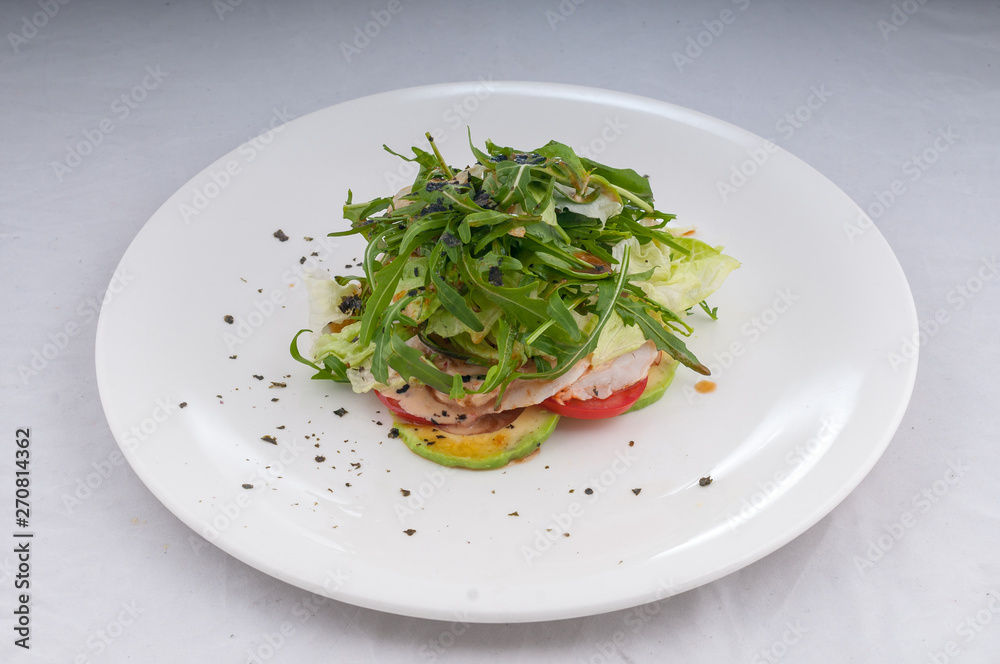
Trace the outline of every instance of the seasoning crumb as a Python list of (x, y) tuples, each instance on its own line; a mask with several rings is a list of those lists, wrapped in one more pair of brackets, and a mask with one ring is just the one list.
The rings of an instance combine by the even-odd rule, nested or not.
[(351, 487), (351, 483), (348, 482), (346, 483), (345, 484), (346, 487)]
[(710, 476), (706, 476), (699, 479), (699, 486), (706, 486), (710, 485), (713, 481), (714, 480)]
[(264, 441), (274, 445), (278, 445), (276, 440), (273, 436), (269, 435), (265, 435), (260, 438)]
[(245, 483), (241, 485), (243, 489), (250, 490), (248, 489), (253, 489), (254, 485), (253, 484)]
[(263, 376), (261, 375), (254, 374), (253, 377), (254, 378), (258, 380), (263, 380)]
[(280, 400), (277, 398), (272, 398), (271, 401), (273, 402), (277, 402)]
[(314, 239), (313, 237), (305, 236), (302, 238), (306, 241), (313, 241)]
[(271, 381), (269, 388), (284, 388), (288, 386), (285, 382), (281, 382)]
[(411, 536), (417, 532), (415, 529), (410, 528), (403, 531), (407, 536)]
[(393, 427), (389, 431), (387, 435), (390, 439), (398, 438), (400, 434), (398, 428)]
[(407, 497), (411, 494), (410, 490), (402, 489), (401, 487), (400, 491), (402, 495), (402, 496)]
[(339, 417), (342, 417), (348, 413), (348, 411), (342, 407), (337, 409), (336, 410), (332, 412)]
[(628, 444), (629, 447), (633, 447), (635, 443), (634, 440), (630, 440)]
[(237, 359), (237, 355), (232, 355), (228, 357), (230, 358), (228, 359)]
[(273, 233), (273, 237), (277, 238), (279, 241), (284, 242), (289, 239), (287, 235), (280, 229)]
[(306, 262), (306, 258), (305, 256), (301, 256), (299, 260), (299, 264), (303, 264)]
[(571, 494), (575, 492), (575, 489), (570, 489), (569, 492)]
[(318, 463), (322, 463), (326, 461), (326, 457), (321, 455), (317, 455), (314, 460)]
[(633, 488), (632, 491), (634, 495), (639, 495), (642, 489), (640, 488)]
[(592, 488), (588, 488), (583, 492), (587, 495), (591, 495), (593, 494), (593, 490)]
[(508, 516), (519, 516), (518, 510), (508, 514)]
[(179, 408), (184, 408), (188, 405), (186, 401), (182, 402), (181, 401), (178, 405)]
[(277, 426), (274, 428), (281, 430), (285, 429), (285, 425), (279, 425), (281, 426)]
[(565, 537), (570, 537), (570, 534), (568, 532), (564, 532), (563, 535)]
[(233, 324), (234, 322), (234, 317), (231, 315), (226, 314), (223, 318), (224, 321), (229, 324)]
[(502, 271), (496, 266), (490, 266), (488, 274), (488, 280), (490, 284), (495, 286), (500, 287), (504, 285)]

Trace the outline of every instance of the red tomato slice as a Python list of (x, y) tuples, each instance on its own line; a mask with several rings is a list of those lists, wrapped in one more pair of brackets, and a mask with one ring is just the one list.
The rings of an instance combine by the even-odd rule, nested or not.
[(410, 414), (401, 407), (398, 400), (383, 395), (376, 390), (373, 390), (378, 398), (399, 418), (408, 422), (419, 424), (432, 424), (430, 421)]
[(631, 386), (616, 392), (604, 399), (593, 399), (585, 400), (571, 399), (562, 404), (558, 403), (552, 398), (547, 399), (540, 404), (544, 408), (565, 417), (588, 420), (611, 418), (625, 413), (640, 397), (645, 389), (649, 377), (647, 377)]

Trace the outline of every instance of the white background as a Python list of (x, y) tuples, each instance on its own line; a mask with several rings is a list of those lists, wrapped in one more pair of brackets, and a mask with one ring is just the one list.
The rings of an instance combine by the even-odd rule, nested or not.
[[(5, 324), (0, 327), (0, 537), (0, 660), (19, 662), (327, 661), (808, 662), (990, 662), (1000, 650), (1000, 489), (997, 480), (998, 269), (993, 261), (1000, 244), (1000, 7), (988, 2), (710, 2), (680, 6), (651, 2), (414, 2), (364, 4), (244, 2), (53, 2), (5, 2), (0, 8), (0, 283)], [(95, 310), (128, 243), (163, 201), (206, 165), (267, 128), (277, 112), (291, 118), (356, 97), (406, 86), (479, 79), (563, 82), (629, 92), (696, 109), (771, 139), (821, 171), (870, 213), (906, 271), (924, 330), (917, 383), (907, 414), (885, 455), (853, 494), (809, 531), (763, 560), (703, 587), (643, 608), (566, 621), (508, 625), (471, 625), (398, 617), (323, 599), (261, 574), (211, 546), (192, 548), (189, 529), (162, 506), (119, 458), (96, 391), (94, 357)], [(13, 433), (24, 425), (32, 428), (33, 531), (31, 651), (14, 648)], [(830, 325), (864, 324), (864, 310)], [(52, 358), (37, 359), (48, 343), (62, 346)]]

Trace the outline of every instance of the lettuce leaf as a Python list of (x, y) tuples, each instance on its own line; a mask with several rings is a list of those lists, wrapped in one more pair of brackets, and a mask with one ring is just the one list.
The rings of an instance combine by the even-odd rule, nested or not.
[(732, 270), (740, 267), (740, 262), (722, 253), (722, 247), (713, 247), (699, 240), (689, 237), (678, 237), (674, 240), (690, 252), (687, 256), (656, 240), (640, 246), (634, 239), (624, 240), (616, 246), (613, 253), (617, 257), (625, 242), (633, 243), (633, 256), (630, 266), (630, 273), (640, 273), (653, 268), (653, 273), (648, 279), (634, 281), (649, 297), (675, 313), (680, 314), (705, 299), (717, 290)]
[(360, 333), (362, 323), (357, 321), (346, 326), (339, 331), (331, 334), (321, 334), (314, 342), (311, 353), (316, 363), (321, 363), (326, 356), (333, 354), (349, 367), (358, 367), (374, 353), (375, 344), (361, 345), (357, 339)]
[(599, 336), (597, 345), (594, 350), (591, 362), (594, 367), (636, 350), (644, 344), (647, 340), (641, 328), (636, 325), (625, 325), (622, 319), (617, 313), (613, 313)]
[(352, 314), (341, 311), (339, 307), (345, 297), (359, 293), (358, 284), (350, 284), (343, 286), (326, 276), (315, 273), (305, 275), (304, 280), (307, 290), (310, 328), (317, 331), (324, 329), (328, 323), (338, 324), (350, 318)]

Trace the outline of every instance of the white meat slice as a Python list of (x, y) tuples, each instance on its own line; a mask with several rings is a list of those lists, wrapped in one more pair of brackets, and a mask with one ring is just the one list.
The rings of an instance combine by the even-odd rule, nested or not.
[[(517, 379), (508, 386), (500, 405), (499, 412), (536, 405), (552, 396), (561, 401), (573, 398), (584, 400), (592, 398), (604, 398), (641, 380), (660, 355), (651, 341), (634, 351), (618, 357), (597, 367), (591, 366), (589, 358), (582, 360), (559, 378), (549, 381), (543, 380)], [(450, 399), (448, 395), (423, 385), (411, 385), (402, 392), (389, 392), (385, 395), (398, 400), (404, 410), (413, 415), (442, 424), (470, 424), (480, 417), (497, 412), (494, 408), (499, 389), (485, 394), (470, 394), (458, 401)], [(485, 375), (485, 368), (450, 359), (441, 363), (441, 370), (473, 377), (465, 383), (468, 389), (475, 389), (481, 382), (480, 376)], [(424, 345), (411, 339), (408, 343), (413, 346)]]
[(636, 350), (618, 357), (597, 367), (591, 367), (577, 380), (553, 396), (557, 402), (562, 403), (570, 399), (586, 400), (607, 398), (616, 392), (633, 385), (647, 376), (650, 368), (658, 358), (659, 352), (652, 341), (648, 341)]

